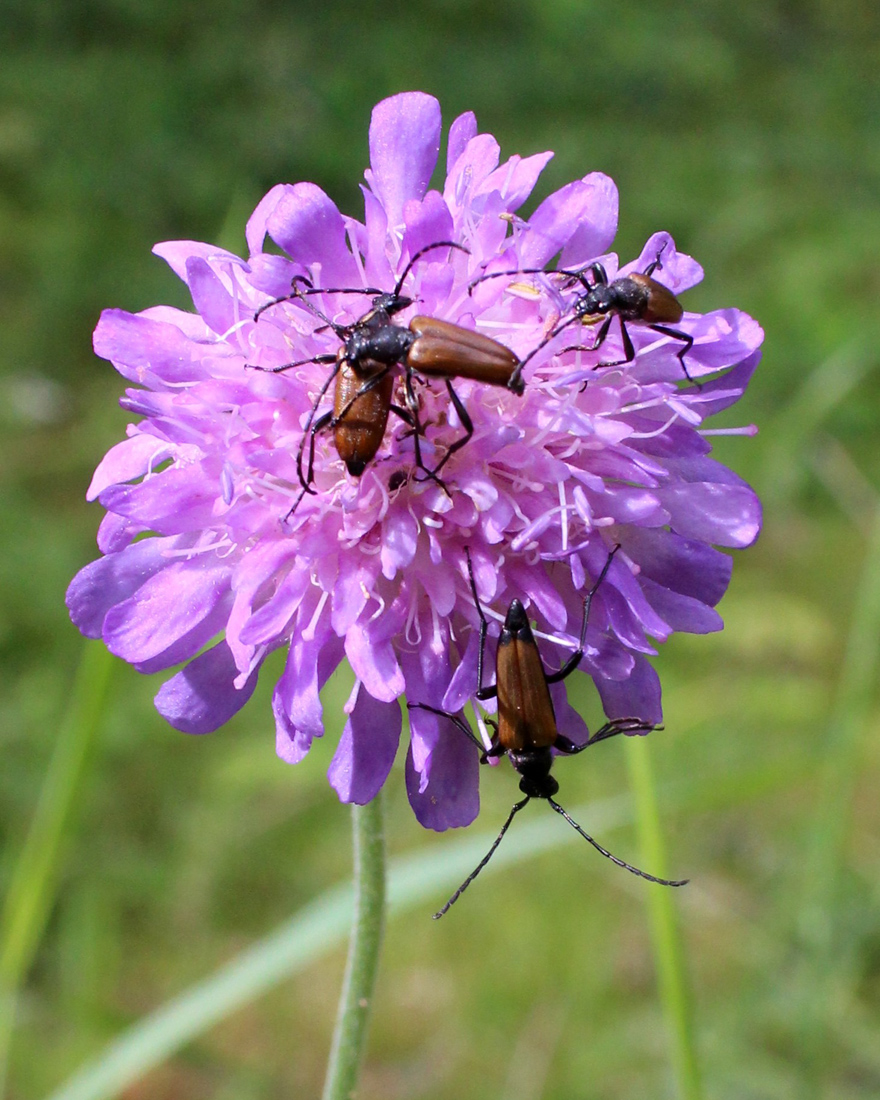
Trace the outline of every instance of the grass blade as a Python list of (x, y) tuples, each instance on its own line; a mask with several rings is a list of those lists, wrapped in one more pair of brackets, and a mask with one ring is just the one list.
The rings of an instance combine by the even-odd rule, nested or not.
[(113, 659), (101, 643), (87, 643), (76, 676), (69, 708), (59, 727), (55, 747), (32, 821), (11, 877), (10, 885), (0, 916), (0, 1097), (4, 1093), (9, 1050), (19, 988), (32, 963), (42, 937), (54, 901), (56, 885), (66, 839), (90, 748), (94, 743), (106, 702)]
[[(676, 910), (676, 891), (658, 887), (646, 891), (659, 990), (669, 1033), (670, 1056), (678, 1086), (678, 1093), (682, 1100), (702, 1100), (703, 1095), (694, 1034), (692, 999), (685, 966), (683, 945)], [(650, 746), (646, 737), (625, 737), (627, 760), (636, 809), (636, 819), (644, 866), (654, 875), (670, 877), (650, 759)]]

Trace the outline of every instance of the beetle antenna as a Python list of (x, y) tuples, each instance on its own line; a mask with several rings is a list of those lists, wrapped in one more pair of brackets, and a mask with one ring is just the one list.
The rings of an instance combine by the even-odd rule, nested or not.
[(654, 271), (658, 269), (662, 269), (663, 265), (661, 261), (661, 257), (669, 242), (667, 239), (658, 251), (654, 261), (650, 264), (648, 266), (643, 274), (649, 277), (652, 277)]
[(399, 278), (394, 290), (394, 297), (399, 297), (404, 281), (411, 270), (420, 257), (431, 250), (442, 247), (447, 247), (459, 250), (469, 255), (469, 249), (462, 245), (451, 241), (439, 241), (421, 248), (413, 255)]
[(531, 800), (528, 794), (524, 799), (514, 805), (498, 836), (487, 853), (476, 867), (440, 910), (433, 915), (433, 919), (437, 920), (444, 915), (479, 874), (489, 861), (506, 833), (514, 817)]
[(586, 640), (592, 600), (605, 578), (615, 555), (621, 547), (618, 542), (609, 553), (605, 563), (597, 579), (585, 597), (583, 605), (583, 615), (578, 648), (570, 655), (556, 672), (546, 674), (547, 684), (556, 683), (566, 679), (579, 665), (586, 651)]
[(311, 281), (306, 275), (296, 275), (291, 279), (291, 284), (294, 288), (292, 292), (271, 300), (257, 309), (252, 320), (256, 322), (263, 312), (274, 306), (301, 296), (301, 291), (296, 288), (296, 284), (300, 282), (304, 283), (310, 290), (306, 292), (315, 292), (310, 289), (314, 286)]
[(615, 856), (602, 846), (593, 838), (558, 804), (551, 798), (546, 799), (552, 808), (566, 820), (571, 826), (599, 852), (617, 865), (640, 877), (658, 884), (673, 887), (679, 887), (687, 884), (690, 880), (668, 880), (656, 877), (629, 864)]
[(540, 268), (524, 269), (520, 268), (511, 270), (485, 273), (470, 282), (468, 286), (468, 294), (472, 294), (474, 288), (484, 281), (500, 277), (520, 275), (523, 274), (554, 274), (553, 270), (548, 272), (545, 268)]
[(540, 343), (527, 354), (518, 364), (508, 383), (508, 388), (516, 392), (516, 387), (520, 386), (520, 393), (522, 384), (521, 379), (525, 366), (556, 337), (566, 329), (581, 319), (574, 313), (571, 317), (559, 323), (542, 339)]
[(305, 295), (307, 292), (296, 291), (291, 297), (297, 299), (305, 307), (332, 329), (336, 336), (344, 341), (349, 333), (350, 328), (333, 321), (325, 314), (316, 307)]
[(480, 620), (480, 645), (478, 659), (478, 674), (477, 697), (483, 700), (493, 698), (497, 693), (497, 688), (491, 687), (484, 690), (483, 685), (483, 674), (485, 643), (488, 631), (488, 621), (482, 608), (477, 591), (475, 579), (469, 547), (465, 547), (469, 579), (474, 601)]
[(621, 544), (617, 543), (610, 551), (602, 569), (597, 579), (585, 597), (582, 625), (579, 647), (582, 651), (585, 647), (587, 630), (592, 601), (595, 595), (605, 579), (615, 556), (621, 548)]

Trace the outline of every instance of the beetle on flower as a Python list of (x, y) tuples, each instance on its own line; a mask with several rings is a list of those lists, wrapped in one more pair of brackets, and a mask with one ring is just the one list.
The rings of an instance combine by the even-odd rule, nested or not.
[[(337, 354), (339, 339), (300, 304), (253, 316), (267, 300), (287, 295), (297, 278), (314, 286), (393, 287), (419, 249), (441, 240), (463, 246), (447, 258), (423, 254), (411, 271), (413, 311), (492, 337), (523, 360), (559, 322), (553, 295), (516, 296), (487, 281), (471, 296), (467, 287), (485, 270), (541, 268), (557, 256), (560, 269), (625, 270), (608, 254), (617, 224), (617, 189), (599, 172), (574, 181), (543, 201), (527, 221), (516, 217), (551, 153), (499, 162), (499, 145), (465, 113), (449, 129), (444, 190), (429, 190), (441, 136), (439, 104), (430, 96), (410, 92), (382, 101), (372, 113), (364, 222), (344, 216), (315, 184), (277, 185), (259, 203), (247, 226), (248, 260), (206, 244), (179, 240), (155, 248), (191, 289), (195, 313), (159, 306), (135, 314), (106, 310), (95, 333), (95, 347), (131, 384), (122, 405), (140, 418), (100, 464), (88, 493), (108, 510), (98, 535), (102, 557), (77, 574), (67, 596), (74, 623), (145, 673), (184, 665), (158, 691), (156, 707), (178, 729), (199, 734), (218, 728), (248, 700), (267, 654), (282, 647), (287, 662), (273, 694), (278, 753), (289, 763), (301, 760), (324, 727), (319, 690), (345, 656), (357, 678), (329, 779), (343, 801), (367, 803), (383, 785), (398, 750), (404, 696), (453, 713), (476, 694), (479, 625), (469, 587), (464, 547), (469, 545), (477, 583), (488, 607), (519, 598), (562, 663), (577, 648), (583, 597), (616, 543), (618, 565), (595, 599), (581, 667), (593, 677), (608, 718), (637, 715), (648, 726), (661, 720), (659, 682), (646, 657), (675, 630), (706, 632), (722, 626), (714, 607), (730, 580), (730, 558), (715, 547), (746, 547), (760, 531), (760, 506), (752, 489), (712, 458), (704, 419), (739, 400), (759, 359), (762, 329), (737, 309), (685, 315), (679, 327), (692, 338), (687, 368), (702, 388), (680, 391), (679, 344), (666, 339), (636, 349), (632, 362), (597, 373), (549, 345), (527, 363), (523, 396), (467, 378), (455, 384), (474, 431), (443, 467), (444, 487), (412, 477), (415, 440), (406, 423), (395, 424), (360, 477), (352, 477), (326, 436), (315, 443), (314, 488), (290, 516), (298, 494), (297, 452), (328, 370), (317, 358)], [(412, 712), (405, 785), (419, 822), (436, 830), (469, 823), (478, 812), (478, 752), (447, 720), (427, 710)], [(415, 387), (428, 464), (435, 467), (463, 432), (446, 390), (427, 383)], [(664, 234), (655, 234), (628, 270), (643, 271), (662, 250), (664, 282), (677, 294), (698, 282), (703, 271)], [(559, 684), (552, 685), (559, 735), (580, 744), (589, 736)], [(364, 312), (356, 295), (332, 302), (334, 324), (353, 325)], [(308, 360), (289, 372), (269, 372), (294, 360)], [(285, 254), (264, 250), (267, 235)]]

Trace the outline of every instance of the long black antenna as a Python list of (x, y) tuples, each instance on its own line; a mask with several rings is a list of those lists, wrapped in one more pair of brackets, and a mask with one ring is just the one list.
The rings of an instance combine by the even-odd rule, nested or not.
[(629, 864), (615, 856), (599, 844), (595, 839), (585, 832), (581, 826), (557, 803), (549, 796), (547, 800), (552, 808), (566, 820), (571, 826), (599, 852), (617, 865), (638, 876), (661, 885), (672, 887), (679, 887), (687, 884), (690, 880), (668, 880), (656, 877)]
[(439, 241), (423, 247), (413, 255), (399, 278), (394, 291), (394, 296), (399, 297), (404, 281), (414, 265), (421, 256), (431, 250), (442, 247), (447, 247), (459, 250), (469, 255), (470, 253), (468, 249), (462, 245), (451, 241)]
[(440, 910), (433, 915), (433, 919), (437, 920), (444, 915), (479, 874), (489, 861), (506, 833), (516, 813), (523, 809), (531, 799), (527, 796), (513, 806), (507, 819), (502, 827), (498, 836), (484, 857), (462, 884), (458, 888)]

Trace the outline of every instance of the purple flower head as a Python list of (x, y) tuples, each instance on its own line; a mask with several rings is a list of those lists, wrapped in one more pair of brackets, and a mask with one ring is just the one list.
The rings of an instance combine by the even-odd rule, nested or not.
[[(672, 631), (708, 632), (722, 627), (714, 608), (730, 580), (730, 559), (714, 547), (745, 547), (759, 534), (760, 506), (750, 487), (712, 459), (703, 421), (740, 398), (759, 359), (762, 329), (737, 309), (686, 315), (676, 326), (695, 339), (686, 362), (699, 387), (682, 379), (680, 342), (633, 322), (634, 360), (609, 368), (600, 364), (621, 358), (616, 322), (600, 349), (590, 352), (595, 327), (572, 323), (527, 363), (522, 397), (499, 385), (452, 379), (474, 433), (442, 468), (443, 486), (417, 470), (412, 427), (392, 413), (376, 456), (358, 478), (348, 473), (329, 431), (315, 436), (314, 494), (302, 495), (296, 455), (341, 341), (314, 311), (345, 327), (369, 312), (372, 294), (326, 293), (258, 309), (298, 287), (391, 290), (417, 251), (444, 240), (467, 249), (431, 248), (412, 266), (401, 292), (415, 303), (393, 319), (404, 327), (417, 312), (490, 336), (524, 359), (568, 313), (577, 291), (553, 275), (473, 281), (486, 271), (603, 263), (609, 278), (645, 269), (662, 252), (655, 278), (677, 295), (701, 279), (702, 270), (663, 233), (651, 238), (636, 261), (621, 267), (609, 251), (617, 224), (617, 189), (596, 172), (546, 198), (527, 221), (517, 216), (551, 153), (499, 162), (499, 145), (466, 113), (450, 127), (444, 190), (428, 190), (440, 148), (440, 105), (430, 96), (412, 92), (383, 101), (373, 110), (363, 223), (343, 215), (315, 184), (277, 185), (258, 205), (247, 226), (248, 260), (196, 241), (169, 242), (154, 249), (189, 286), (196, 313), (160, 306), (138, 313), (106, 310), (95, 332), (95, 350), (132, 383), (122, 405), (140, 418), (99, 465), (88, 493), (108, 510), (99, 532), (100, 559), (83, 569), (71, 584), (67, 602), (76, 626), (146, 673), (185, 663), (159, 690), (155, 705), (173, 726), (193, 734), (215, 730), (249, 699), (266, 654), (283, 647), (288, 657), (273, 698), (279, 755), (296, 763), (324, 730), (319, 690), (344, 657), (357, 677), (329, 779), (342, 800), (365, 803), (382, 787), (399, 747), (403, 698), (455, 712), (477, 691), (478, 624), (464, 553), (469, 548), (480, 599), (492, 624), (500, 623), (513, 596), (529, 609), (547, 667), (558, 667), (577, 646), (583, 599), (615, 544), (622, 545), (593, 603), (583, 669), (593, 676), (607, 714), (660, 721), (660, 685), (647, 657)], [(471, 822), (477, 811), (478, 752), (450, 722), (413, 710), (405, 782), (418, 820), (435, 830)], [(443, 380), (414, 378), (424, 466), (435, 468), (464, 430)], [(559, 683), (553, 689), (560, 732), (580, 743), (587, 734)], [(392, 404), (405, 406), (403, 371), (396, 367)], [(328, 390), (315, 413), (332, 407)]]

